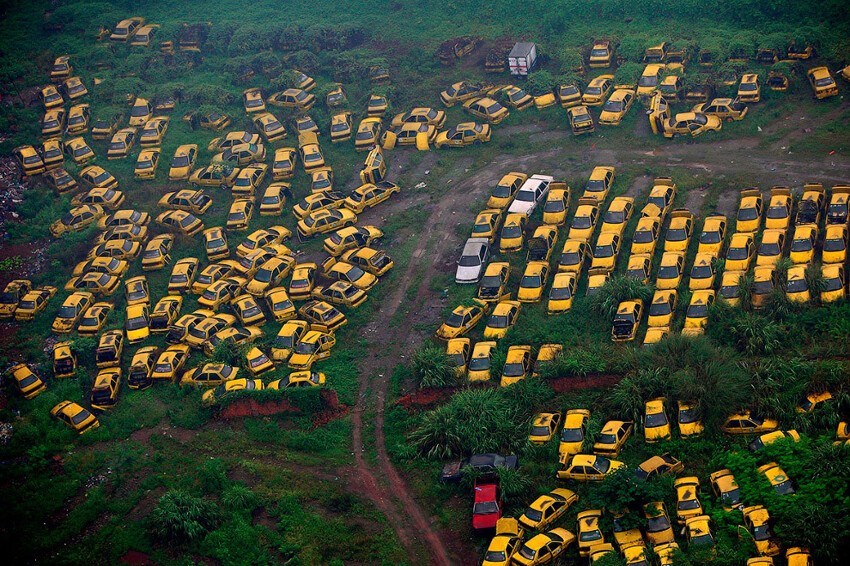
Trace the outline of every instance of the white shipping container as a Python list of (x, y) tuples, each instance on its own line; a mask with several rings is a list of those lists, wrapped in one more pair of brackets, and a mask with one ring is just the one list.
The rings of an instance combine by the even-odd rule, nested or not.
[(531, 42), (520, 42), (515, 44), (508, 56), (508, 64), (511, 75), (518, 76), (527, 76), (534, 66), (537, 58), (536, 44)]

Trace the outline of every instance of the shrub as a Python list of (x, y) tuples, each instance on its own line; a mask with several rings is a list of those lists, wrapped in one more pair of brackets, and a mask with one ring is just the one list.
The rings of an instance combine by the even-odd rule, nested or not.
[(592, 299), (593, 310), (604, 319), (612, 320), (621, 302), (628, 300), (638, 300), (646, 304), (652, 299), (653, 287), (633, 278), (620, 275), (616, 275), (607, 281)]
[(433, 345), (428, 345), (414, 353), (411, 364), (414, 375), (420, 387), (444, 387), (457, 385), (458, 379), (454, 365), (443, 349)]
[(196, 542), (204, 538), (209, 531), (215, 527), (219, 519), (218, 509), (213, 502), (193, 496), (183, 491), (175, 490), (168, 492), (161, 497), (149, 517), (150, 529), (155, 536), (167, 542), (176, 543)]
[(785, 331), (781, 325), (761, 315), (753, 313), (742, 313), (728, 328), (728, 335), (737, 349), (749, 356), (762, 355), (770, 355), (780, 348)]

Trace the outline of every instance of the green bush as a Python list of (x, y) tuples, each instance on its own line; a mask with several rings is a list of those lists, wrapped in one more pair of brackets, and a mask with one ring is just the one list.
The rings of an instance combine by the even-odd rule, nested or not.
[(161, 497), (149, 517), (149, 528), (152, 534), (166, 542), (177, 543), (196, 542), (202, 540), (219, 522), (219, 511), (213, 502), (193, 496), (183, 491), (175, 490), (168, 492)]
[(593, 310), (602, 318), (609, 321), (613, 319), (621, 302), (629, 300), (637, 300), (647, 304), (653, 297), (653, 287), (633, 278), (622, 275), (613, 275), (592, 298)]
[(458, 384), (458, 379), (453, 362), (446, 354), (444, 349), (433, 345), (427, 345), (414, 353), (411, 362), (412, 371), (420, 387), (441, 387), (454, 386)]

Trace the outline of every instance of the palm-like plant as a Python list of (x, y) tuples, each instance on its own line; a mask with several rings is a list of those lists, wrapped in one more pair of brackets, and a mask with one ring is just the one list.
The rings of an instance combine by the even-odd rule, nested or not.
[(654, 290), (653, 286), (645, 284), (638, 280), (620, 275), (616, 275), (606, 282), (592, 299), (593, 310), (602, 317), (608, 320), (613, 319), (621, 302), (628, 300), (638, 300), (646, 303), (651, 300)]
[(442, 348), (432, 345), (428, 345), (414, 353), (411, 364), (414, 375), (418, 381), (420, 387), (444, 387), (456, 385), (458, 380), (453, 363)]

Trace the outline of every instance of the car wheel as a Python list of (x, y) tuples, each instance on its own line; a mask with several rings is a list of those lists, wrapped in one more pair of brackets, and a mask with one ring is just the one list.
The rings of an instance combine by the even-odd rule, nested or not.
[(473, 143), (473, 145), (478, 146), (482, 144), (481, 140), (475, 140)]

